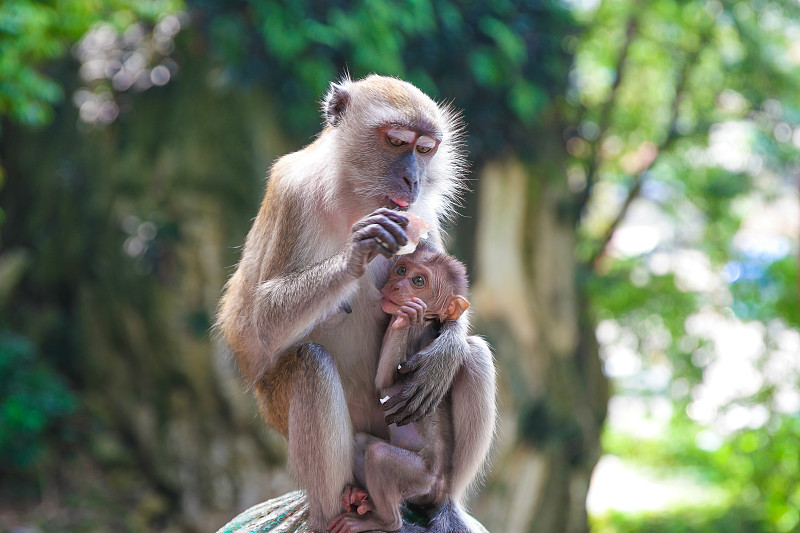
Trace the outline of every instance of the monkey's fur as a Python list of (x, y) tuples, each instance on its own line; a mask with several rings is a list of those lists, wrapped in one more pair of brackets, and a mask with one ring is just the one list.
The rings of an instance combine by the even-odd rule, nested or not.
[[(226, 286), (218, 310), (217, 327), (232, 348), (243, 376), (253, 386), (262, 416), (288, 439), (289, 459), (309, 500), (309, 527), (320, 532), (339, 513), (342, 488), (352, 480), (353, 436), (356, 431), (387, 438), (389, 428), (375, 396), (373, 382), (387, 317), (379, 307), (379, 288), (388, 279), (389, 257), (406, 242), (403, 213), (386, 208), (404, 207), (431, 223), (429, 242), (437, 249), (443, 249), (439, 219), (452, 215), (452, 203), (459, 190), (465, 162), (461, 150), (461, 127), (455, 112), (438, 105), (412, 85), (393, 78), (372, 76), (356, 82), (346, 78), (332, 85), (323, 103), (324, 129), (313, 143), (276, 161), (271, 169), (262, 205), (245, 242), (241, 260)], [(391, 399), (401, 407), (393, 420), (405, 424), (429, 414), (451, 388), (454, 401), (470, 411), (471, 393), (461, 371), (471, 352), (467, 339), (468, 321), (466, 317), (445, 327), (434, 343), (404, 365), (409, 377), (404, 391)], [(481, 436), (456, 441), (453, 495), (460, 498), (482, 464), (470, 446)], [(391, 127), (436, 140), (438, 146), (424, 155), (413, 142), (396, 148), (386, 141)], [(459, 429), (469, 435), (471, 426)]]
[[(471, 355), (460, 374), (468, 380), (475, 404), (467, 406), (487, 418), (456, 421), (454, 415), (464, 416), (468, 410), (456, 408), (460, 399), (447, 395), (435, 411), (418, 422), (404, 426), (390, 425), (390, 441), (360, 433), (356, 435), (356, 460), (355, 477), (367, 490), (371, 501), (366, 504), (367, 493), (350, 487), (343, 496), (345, 507), (350, 510), (336, 518), (328, 528), (333, 533), (358, 533), (366, 531), (396, 531), (402, 526), (399, 505), (402, 499), (434, 517), (429, 531), (456, 533), (472, 533), (459, 501), (451, 496), (456, 440), (479, 436), (484, 440), (471, 442), (469, 446), (476, 459), (482, 460), (488, 453), (495, 424), (495, 370), (489, 346), (479, 337), (468, 337)], [(419, 247), (413, 254), (399, 258), (387, 283), (381, 291), (385, 298), (381, 303), (384, 311), (395, 316), (384, 336), (375, 384), (380, 396), (393, 394), (402, 383), (396, 370), (399, 364), (428, 346), (437, 336), (443, 323), (458, 319), (470, 305), (465, 298), (467, 290), (466, 268), (452, 256)], [(467, 422), (474, 429), (470, 436), (460, 432)]]

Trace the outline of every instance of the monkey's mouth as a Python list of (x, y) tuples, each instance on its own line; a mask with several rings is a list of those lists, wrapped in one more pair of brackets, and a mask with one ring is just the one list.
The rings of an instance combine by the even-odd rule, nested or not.
[(397, 197), (387, 197), (388, 203), (388, 207), (391, 209), (395, 209), (403, 211), (407, 210), (409, 208), (410, 202), (405, 199)]
[(382, 299), (385, 300), (390, 303), (399, 307), (403, 305), (403, 303), (399, 303), (394, 301), (394, 300), (389, 297), (385, 295), (383, 295)]
[(388, 297), (384, 295), (380, 302), (381, 308), (385, 313), (390, 314), (395, 314), (399, 309), (402, 305), (395, 302)]

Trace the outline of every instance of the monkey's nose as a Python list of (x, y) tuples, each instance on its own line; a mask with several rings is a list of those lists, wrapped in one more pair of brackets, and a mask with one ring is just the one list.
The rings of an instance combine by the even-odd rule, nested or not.
[(418, 182), (418, 179), (415, 173), (407, 172), (403, 174), (403, 178), (406, 183), (413, 192), (415, 186)]

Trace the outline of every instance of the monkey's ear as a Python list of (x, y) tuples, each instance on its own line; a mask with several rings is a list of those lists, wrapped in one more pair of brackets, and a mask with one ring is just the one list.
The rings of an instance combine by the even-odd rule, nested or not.
[(468, 301), (464, 297), (456, 295), (451, 296), (447, 307), (440, 317), (441, 322), (458, 320), (457, 319), (461, 316), (463, 312), (467, 310), (470, 305)]
[(351, 83), (349, 76), (345, 76), (341, 81), (331, 83), (323, 103), (323, 113), (326, 124), (335, 127), (340, 123), (347, 108), (350, 100), (350, 94), (349, 87)]

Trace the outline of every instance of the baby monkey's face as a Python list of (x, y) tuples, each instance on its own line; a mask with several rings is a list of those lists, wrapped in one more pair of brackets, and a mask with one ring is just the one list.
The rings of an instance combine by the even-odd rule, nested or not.
[(381, 308), (386, 313), (396, 315), (401, 306), (416, 298), (421, 299), (428, 307), (427, 311), (434, 314), (438, 313), (436, 306), (437, 287), (438, 281), (430, 269), (414, 260), (409, 256), (401, 258), (395, 265), (388, 281), (381, 290), (383, 297), (381, 301)]
[(442, 322), (458, 319), (470, 305), (460, 293), (465, 292), (466, 278), (464, 267), (455, 259), (445, 254), (418, 248), (414, 253), (400, 257), (395, 264), (387, 282), (381, 290), (382, 295), (381, 308), (386, 313), (409, 319), (412, 324), (417, 323), (423, 319), (437, 318)]

